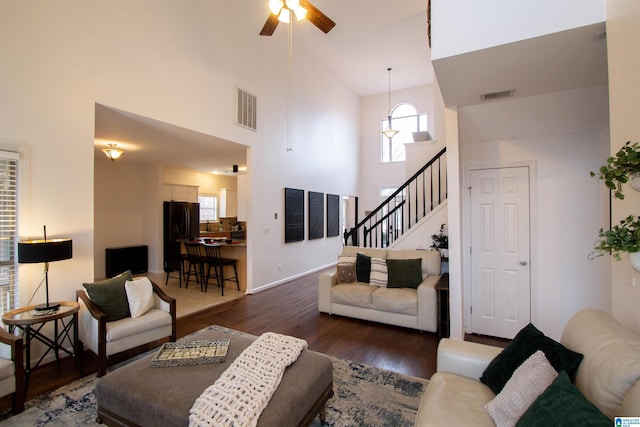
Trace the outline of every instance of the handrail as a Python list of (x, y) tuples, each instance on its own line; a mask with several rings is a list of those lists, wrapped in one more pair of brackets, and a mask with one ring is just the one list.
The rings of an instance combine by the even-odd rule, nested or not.
[(344, 232), (345, 246), (351, 238), (351, 244), (355, 246), (361, 246), (387, 247), (424, 217), (447, 198), (446, 161), (443, 165), (443, 158), (446, 160), (446, 147), (445, 147), (423, 166), (352, 229)]

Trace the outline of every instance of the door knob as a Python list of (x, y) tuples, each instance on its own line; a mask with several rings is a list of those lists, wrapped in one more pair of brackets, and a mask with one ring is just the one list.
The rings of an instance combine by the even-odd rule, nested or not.
[(527, 265), (527, 261), (525, 260), (520, 260), (520, 265), (525, 266)]

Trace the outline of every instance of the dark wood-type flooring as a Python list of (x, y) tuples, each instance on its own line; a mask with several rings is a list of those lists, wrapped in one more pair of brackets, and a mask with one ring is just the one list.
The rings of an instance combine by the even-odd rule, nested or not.
[[(213, 308), (182, 317), (177, 319), (177, 334), (179, 338), (206, 327), (215, 324), (256, 335), (269, 331), (295, 336), (306, 340), (311, 350), (377, 367), (427, 379), (436, 371), (436, 351), (439, 339), (435, 334), (337, 316), (332, 316), (318, 312), (317, 284), (319, 273), (314, 273), (254, 295), (249, 295)], [(76, 367), (72, 358), (62, 359), (60, 367), (54, 362), (40, 367), (32, 372), (27, 399), (46, 393), (96, 371), (96, 359), (92, 352), (86, 350), (82, 356), (81, 368)], [(0, 409), (10, 408), (10, 398), (0, 399)]]

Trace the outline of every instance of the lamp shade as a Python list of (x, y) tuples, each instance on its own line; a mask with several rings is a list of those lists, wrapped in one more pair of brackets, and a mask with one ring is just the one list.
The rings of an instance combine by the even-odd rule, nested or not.
[(23, 241), (18, 243), (18, 263), (36, 263), (49, 262), (63, 260), (72, 258), (72, 239), (50, 239), (48, 240), (33, 240)]

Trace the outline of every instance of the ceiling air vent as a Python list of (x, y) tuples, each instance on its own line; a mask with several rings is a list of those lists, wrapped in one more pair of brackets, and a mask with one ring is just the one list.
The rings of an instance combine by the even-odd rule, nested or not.
[(500, 91), (481, 95), (481, 101), (487, 101), (494, 100), (502, 98), (511, 97), (515, 94), (515, 89), (511, 89), (511, 90)]
[(239, 88), (237, 88), (237, 101), (236, 124), (245, 128), (255, 131), (257, 130), (257, 97)]

